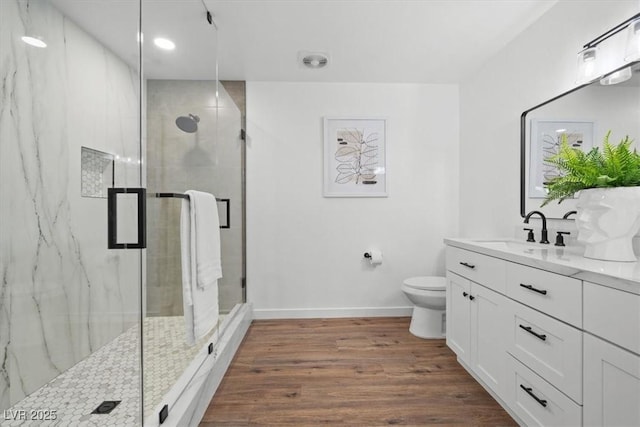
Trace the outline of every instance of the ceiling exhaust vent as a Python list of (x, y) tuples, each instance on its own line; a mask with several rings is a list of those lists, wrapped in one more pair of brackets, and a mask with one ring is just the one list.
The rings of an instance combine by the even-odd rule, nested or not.
[(301, 52), (299, 56), (303, 65), (308, 68), (315, 69), (323, 68), (328, 65), (328, 55), (323, 53), (319, 53)]

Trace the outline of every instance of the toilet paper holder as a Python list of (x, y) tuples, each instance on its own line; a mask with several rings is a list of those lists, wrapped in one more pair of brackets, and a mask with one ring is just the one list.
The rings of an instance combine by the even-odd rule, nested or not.
[(370, 250), (366, 252), (363, 255), (365, 259), (367, 259), (370, 263), (375, 264), (380, 264), (382, 261), (382, 254), (380, 251), (376, 250)]

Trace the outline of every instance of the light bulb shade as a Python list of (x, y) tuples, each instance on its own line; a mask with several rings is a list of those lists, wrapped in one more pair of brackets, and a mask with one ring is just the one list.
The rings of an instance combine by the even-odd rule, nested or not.
[(582, 84), (587, 83), (591, 81), (599, 75), (599, 70), (597, 58), (598, 50), (598, 46), (587, 48), (578, 54), (577, 61), (577, 70), (576, 84)]
[(640, 17), (630, 23), (627, 30), (627, 37), (624, 61), (634, 61), (640, 59)]
[(606, 76), (600, 80), (600, 84), (605, 85), (612, 85), (620, 83), (630, 79), (632, 75), (631, 67), (627, 67), (617, 71), (610, 74)]
[(165, 50), (174, 50), (175, 48), (175, 43), (172, 41), (168, 39), (160, 37), (158, 37), (154, 39), (154, 44), (159, 48)]
[(25, 43), (35, 47), (42, 48), (46, 48), (47, 46), (46, 42), (40, 37), (36, 36), (22, 36), (21, 39)]

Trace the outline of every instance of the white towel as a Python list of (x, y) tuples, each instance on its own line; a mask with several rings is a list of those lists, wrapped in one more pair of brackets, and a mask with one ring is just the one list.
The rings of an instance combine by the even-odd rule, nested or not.
[(187, 344), (194, 345), (195, 341), (207, 334), (218, 322), (218, 290), (217, 281), (222, 275), (220, 252), (219, 222), (215, 197), (211, 194), (191, 190), (186, 192), (189, 196), (189, 200), (183, 200), (181, 215), (181, 246), (182, 258), (183, 302)]
[(216, 200), (212, 194), (191, 190), (186, 192), (190, 198), (191, 223), (196, 225), (191, 227), (191, 232), (192, 240), (195, 241), (195, 257), (197, 278), (197, 286), (201, 289), (205, 289), (213, 284), (218, 279), (222, 277), (221, 259), (220, 252), (220, 232), (219, 219)]

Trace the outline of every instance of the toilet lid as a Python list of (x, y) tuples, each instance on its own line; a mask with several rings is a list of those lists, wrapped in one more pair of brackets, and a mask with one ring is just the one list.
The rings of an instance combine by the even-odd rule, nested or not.
[(446, 290), (446, 280), (444, 277), (436, 276), (419, 276), (417, 277), (412, 277), (405, 280), (404, 284), (411, 287), (419, 289), (432, 290)]

